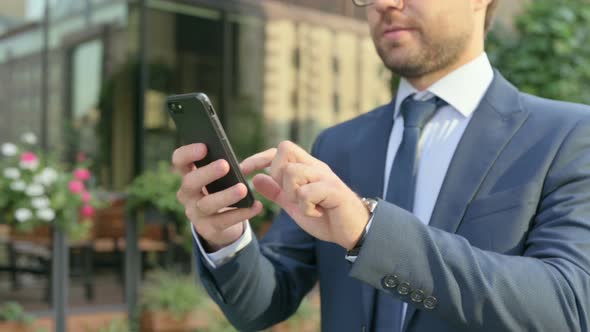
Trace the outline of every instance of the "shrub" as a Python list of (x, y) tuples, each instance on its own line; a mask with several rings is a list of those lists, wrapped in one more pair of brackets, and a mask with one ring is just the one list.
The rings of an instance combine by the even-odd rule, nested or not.
[(536, 0), (527, 4), (522, 14), (516, 18), (515, 27), (516, 33), (503, 30), (494, 31), (489, 37), (488, 44), (488, 50), (492, 63), (501, 70), (503, 74), (521, 90), (532, 94), (548, 98), (590, 104), (590, 54), (590, 5), (581, 5), (588, 0)]

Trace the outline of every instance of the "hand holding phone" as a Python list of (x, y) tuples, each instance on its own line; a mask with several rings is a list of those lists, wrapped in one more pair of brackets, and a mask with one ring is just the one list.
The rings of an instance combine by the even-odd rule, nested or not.
[[(251, 192), (240, 170), (239, 165), (212, 106), (204, 94), (190, 94), (168, 97), (167, 108), (177, 127), (182, 146), (175, 151), (172, 159), (175, 167), (183, 176), (182, 185), (178, 192), (178, 199), (185, 206), (187, 216), (191, 221), (197, 232), (205, 241), (204, 245), (211, 251), (216, 251), (236, 241), (243, 233), (243, 221), (251, 218), (261, 212), (262, 204), (254, 200)], [(238, 209), (228, 209), (228, 207), (238, 207)]]
[(218, 192), (231, 187), (239, 183), (243, 183), (247, 189), (247, 195), (243, 199), (236, 203), (230, 206), (235, 207), (244, 208), (252, 206), (254, 199), (252, 193), (239, 168), (239, 164), (223, 128), (214, 109), (207, 96), (202, 93), (194, 93), (190, 94), (171, 96), (167, 98), (168, 111), (175, 123), (182, 145), (186, 145), (196, 143), (202, 143), (206, 145), (207, 149), (207, 154), (204, 159), (194, 162), (198, 169), (218, 160), (226, 160), (229, 164), (230, 170), (225, 176), (206, 185), (207, 192), (211, 194)]

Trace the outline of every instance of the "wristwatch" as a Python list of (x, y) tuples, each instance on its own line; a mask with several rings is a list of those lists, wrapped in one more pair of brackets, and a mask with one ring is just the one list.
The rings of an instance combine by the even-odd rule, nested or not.
[[(363, 230), (359, 239), (355, 246), (347, 252), (347, 256), (358, 256), (359, 253), (363, 243), (366, 236), (366, 232), (367, 228), (366, 226)], [(378, 200), (371, 198), (361, 198), (361, 200), (367, 209), (369, 213), (369, 221), (370, 221), (376, 208), (378, 204)]]

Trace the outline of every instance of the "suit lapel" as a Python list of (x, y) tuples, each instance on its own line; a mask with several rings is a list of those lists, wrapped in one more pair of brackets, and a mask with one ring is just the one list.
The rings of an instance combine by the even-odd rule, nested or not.
[[(474, 113), (456, 149), (439, 194), (429, 225), (451, 233), (455, 233), (460, 224), (466, 209), (468, 205), (475, 195), (491, 167), (509, 141), (528, 117), (528, 113), (520, 106), (518, 90), (502, 77), (500, 73), (495, 70), (494, 79), (482, 101)], [(409, 304), (403, 329), (406, 330), (416, 310), (413, 306)]]
[[(393, 114), (394, 104), (393, 102), (376, 110), (372, 114), (366, 115), (372, 117), (366, 128), (362, 128), (362, 133), (357, 138), (355, 148), (351, 150), (350, 160), (351, 180), (350, 186), (356, 193), (362, 197), (381, 197), (383, 193), (384, 181), (385, 164), (390, 134), (393, 124)], [(376, 291), (373, 287), (365, 283), (361, 283), (361, 299), (364, 317), (366, 323), (371, 325), (374, 307), (374, 302)], [(371, 326), (368, 326), (368, 330), (371, 331)]]

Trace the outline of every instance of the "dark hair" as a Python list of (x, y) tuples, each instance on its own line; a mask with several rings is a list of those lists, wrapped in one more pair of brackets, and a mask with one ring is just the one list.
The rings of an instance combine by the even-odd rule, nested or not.
[(494, 16), (495, 18), (495, 11), (499, 2), (499, 0), (492, 0), (487, 7), (485, 20), (484, 29), (485, 32), (488, 32), (493, 22)]

